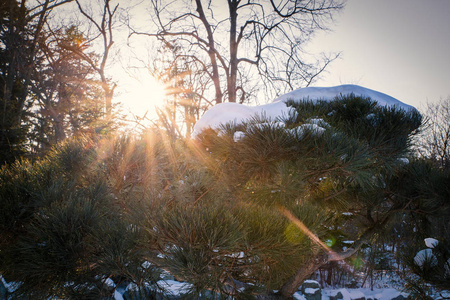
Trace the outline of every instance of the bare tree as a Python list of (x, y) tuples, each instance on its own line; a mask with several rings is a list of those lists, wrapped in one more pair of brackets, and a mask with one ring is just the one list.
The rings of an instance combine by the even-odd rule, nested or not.
[(179, 127), (179, 132), (183, 132), (188, 137), (191, 135), (194, 125), (207, 108), (213, 105), (205, 96), (208, 87), (211, 83), (210, 78), (203, 76), (203, 69), (197, 64), (190, 64), (184, 59), (177, 57), (185, 51), (175, 43), (172, 47), (163, 46), (157, 51), (162, 54), (156, 59), (153, 60), (152, 65), (148, 67), (153, 76), (163, 83), (164, 83), (167, 96), (165, 100), (166, 104), (159, 112), (159, 117), (170, 121), (170, 127)]
[(427, 103), (424, 113), (427, 118), (427, 122), (419, 141), (419, 150), (421, 154), (435, 161), (443, 168), (450, 168), (450, 95), (446, 98), (434, 103)]
[(80, 1), (76, 0), (77, 5), (80, 12), (89, 22), (89, 25), (93, 27), (95, 31), (88, 39), (87, 43), (91, 43), (96, 40), (100, 39), (102, 46), (102, 52), (100, 55), (100, 59), (95, 59), (91, 56), (81, 51), (79, 47), (73, 47), (67, 46), (67, 48), (77, 54), (84, 60), (97, 72), (100, 77), (105, 96), (105, 105), (106, 115), (108, 119), (111, 119), (112, 107), (112, 100), (116, 84), (112, 83), (106, 74), (106, 65), (111, 52), (111, 49), (114, 43), (113, 36), (113, 26), (115, 21), (115, 17), (118, 10), (119, 4), (117, 4), (112, 8), (110, 0), (102, 0), (102, 4), (100, 18), (97, 20), (95, 16), (87, 11), (87, 9), (81, 5)]
[(190, 68), (202, 70), (202, 76), (209, 78), (211, 93), (210, 102), (220, 103), (225, 101), (234, 102), (243, 102), (251, 96), (250, 92), (256, 85), (265, 87), (268, 92), (282, 93), (292, 89), (309, 85), (316, 80), (326, 67), (336, 56), (324, 56), (322, 60), (309, 63), (305, 60), (306, 55), (303, 47), (316, 30), (323, 30), (333, 13), (343, 8), (343, 0), (294, 1), (290, 0), (252, 1), (232, 0), (220, 1), (186, 0), (181, 3), (177, 1), (152, 0), (153, 20), (157, 29), (153, 31), (132, 30), (131, 35), (144, 35), (156, 38), (168, 47), (181, 46), (185, 51), (176, 56), (174, 60), (182, 60)]

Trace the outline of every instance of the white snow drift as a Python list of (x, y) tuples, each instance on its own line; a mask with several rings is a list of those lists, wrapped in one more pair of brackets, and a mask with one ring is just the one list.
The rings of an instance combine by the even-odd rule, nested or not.
[(195, 124), (193, 135), (194, 139), (202, 130), (209, 128), (217, 129), (222, 124), (233, 122), (238, 124), (257, 116), (262, 116), (270, 120), (274, 121), (279, 117), (288, 116), (291, 108), (287, 107), (285, 103), (289, 100), (299, 101), (304, 100), (316, 101), (319, 100), (332, 101), (336, 96), (343, 95), (347, 95), (352, 93), (356, 96), (362, 96), (369, 97), (382, 106), (394, 106), (408, 111), (415, 108), (400, 101), (386, 94), (356, 85), (341, 85), (332, 87), (310, 87), (298, 89), (288, 93), (276, 99), (271, 103), (257, 106), (249, 106), (236, 103), (224, 103), (214, 106), (204, 114), (202, 118)]

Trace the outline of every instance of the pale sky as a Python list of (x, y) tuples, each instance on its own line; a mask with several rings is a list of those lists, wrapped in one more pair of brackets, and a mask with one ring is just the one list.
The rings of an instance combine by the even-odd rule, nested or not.
[(342, 52), (341, 58), (330, 66), (327, 73), (313, 86), (330, 86), (348, 83), (361, 85), (387, 94), (401, 101), (419, 108), (428, 101), (432, 102), (450, 96), (450, 0), (348, 0), (345, 9), (339, 14), (335, 16), (335, 23), (331, 27), (332, 31), (318, 34), (312, 41), (310, 45), (310, 50), (316, 52)]
[[(329, 66), (325, 75), (312, 86), (333, 86), (343, 84), (356, 84), (385, 93), (401, 101), (421, 109), (427, 101), (433, 102), (450, 96), (450, 0), (347, 0), (347, 4), (341, 12), (334, 15), (335, 22), (331, 24), (329, 32), (318, 32), (306, 49), (313, 54), (324, 52), (342, 52), (341, 57)], [(151, 84), (151, 79), (143, 83), (133, 82), (138, 85), (129, 85), (129, 90), (135, 91), (135, 95), (123, 94), (123, 104), (129, 104), (135, 111), (145, 113), (150, 102), (155, 102), (155, 96), (162, 99), (161, 94), (147, 91), (156, 89), (155, 83)], [(135, 18), (144, 24), (149, 14), (141, 7)], [(141, 79), (149, 74), (136, 75)], [(147, 38), (147, 43), (155, 41)]]

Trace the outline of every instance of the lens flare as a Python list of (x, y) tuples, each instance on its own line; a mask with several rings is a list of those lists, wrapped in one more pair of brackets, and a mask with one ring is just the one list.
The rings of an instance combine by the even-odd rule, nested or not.
[(290, 243), (295, 244), (300, 244), (303, 240), (305, 236), (305, 235), (294, 223), (290, 223), (286, 228), (284, 232), (284, 234), (286, 238)]

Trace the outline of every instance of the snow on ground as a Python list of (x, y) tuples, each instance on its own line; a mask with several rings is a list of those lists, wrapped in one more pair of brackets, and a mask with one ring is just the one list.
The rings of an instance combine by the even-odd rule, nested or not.
[[(328, 300), (339, 293), (342, 295), (342, 300), (363, 299), (370, 299), (387, 300), (396, 299), (401, 295), (406, 298), (407, 294), (393, 288), (375, 288), (371, 290), (367, 288), (352, 289), (340, 288), (333, 289), (329, 288), (323, 288), (321, 300)], [(187, 293), (192, 286), (188, 283), (167, 279), (158, 281), (157, 285), (165, 290), (168, 296), (177, 298)], [(131, 283), (127, 286), (121, 286), (116, 288), (113, 294), (113, 300), (124, 300), (124, 294), (128, 291), (132, 291), (137, 289), (137, 285)], [(17, 287), (17, 285), (13, 283), (7, 283), (0, 274), (0, 282), (6, 289), (9, 293), (13, 292)], [(299, 291), (294, 294), (294, 299), (302, 300), (306, 300), (305, 296)], [(2, 299), (2, 295), (0, 293), (0, 299)], [(306, 291), (312, 293), (314, 291)]]
[[(328, 300), (332, 297), (336, 297), (340, 293), (342, 297), (338, 298), (343, 300), (364, 299), (371, 299), (384, 300), (399, 299), (396, 297), (403, 296), (406, 300), (408, 294), (392, 288), (386, 288), (380, 289), (375, 288), (372, 290), (368, 288), (351, 289), (341, 288), (332, 289), (330, 288), (322, 289), (322, 300)], [(173, 280), (167, 280), (163, 281), (159, 281), (157, 285), (165, 289), (170, 296), (180, 297), (188, 291), (191, 285), (186, 283), (180, 282)], [(116, 290), (114, 294), (114, 300), (124, 300), (123, 295), (125, 290)], [(302, 300), (306, 300), (305, 296), (299, 291), (293, 295), (293, 299)], [(125, 289), (130, 290), (137, 288), (131, 284)], [(314, 291), (305, 291), (311, 293), (312, 295), (316, 289), (309, 289)]]
[(250, 119), (255, 116), (264, 117), (270, 120), (275, 121), (277, 117), (288, 116), (291, 108), (287, 107), (285, 102), (289, 100), (300, 101), (305, 99), (312, 101), (320, 100), (331, 101), (337, 96), (342, 95), (347, 95), (352, 93), (356, 96), (362, 96), (369, 97), (373, 100), (378, 102), (380, 106), (392, 106), (406, 110), (414, 110), (415, 108), (400, 101), (386, 94), (357, 85), (342, 85), (331, 87), (310, 87), (298, 89), (277, 98), (272, 103), (256, 106), (251, 106), (235, 103), (222, 103), (214, 106), (205, 113), (195, 125), (193, 134), (193, 138), (206, 128), (217, 128), (222, 124), (233, 122), (240, 123)]
[(339, 292), (343, 296), (342, 300), (360, 299), (367, 298), (382, 300), (390, 300), (400, 296), (401, 295), (406, 298), (409, 295), (393, 288), (375, 289), (372, 290), (367, 288), (351, 289), (340, 288), (342, 289), (324, 289), (322, 292), (322, 299), (328, 299), (332, 296), (336, 296)]
[(170, 292), (170, 294), (176, 296), (180, 296), (188, 292), (190, 288), (192, 288), (191, 284), (179, 282), (174, 280), (166, 280), (164, 281), (159, 281), (158, 284), (161, 287), (165, 290)]
[[(336, 296), (339, 292), (342, 296), (342, 300), (362, 299), (363, 297), (366, 299), (390, 300), (403, 295), (406, 299), (407, 294), (393, 288), (386, 288), (380, 289), (375, 288), (371, 290), (368, 288), (351, 289), (341, 288), (334, 289), (328, 288), (323, 288), (321, 300), (329, 300), (331, 296)], [(188, 292), (191, 287), (191, 284), (168, 279), (158, 281), (157, 285), (166, 291), (166, 295), (177, 298)], [(137, 285), (131, 283), (127, 286), (121, 286), (116, 288), (113, 294), (113, 300), (124, 300), (124, 294), (128, 291), (132, 291), (137, 289)], [(7, 283), (0, 274), (0, 284), (11, 294), (17, 287), (17, 285), (13, 283)], [(294, 299), (302, 300), (306, 300), (305, 296), (299, 291), (294, 294)], [(0, 292), (0, 299), (2, 299), (2, 295)]]
[[(336, 297), (340, 293), (342, 296), (341, 300), (364, 299), (391, 300), (396, 298), (402, 295), (406, 300), (408, 294), (400, 291), (393, 288), (387, 288), (379, 289), (375, 288), (372, 290), (368, 288), (351, 289), (341, 288), (334, 289), (326, 288), (322, 290), (322, 300), (328, 300), (332, 297)], [(180, 296), (187, 292), (190, 286), (190, 285), (186, 283), (182, 283), (174, 280), (167, 280), (165, 281), (159, 281), (158, 285), (164, 288), (170, 295), (175, 296)], [(305, 296), (299, 291), (294, 294), (294, 299), (301, 300), (306, 300)], [(122, 294), (116, 292), (114, 300), (123, 300)]]

